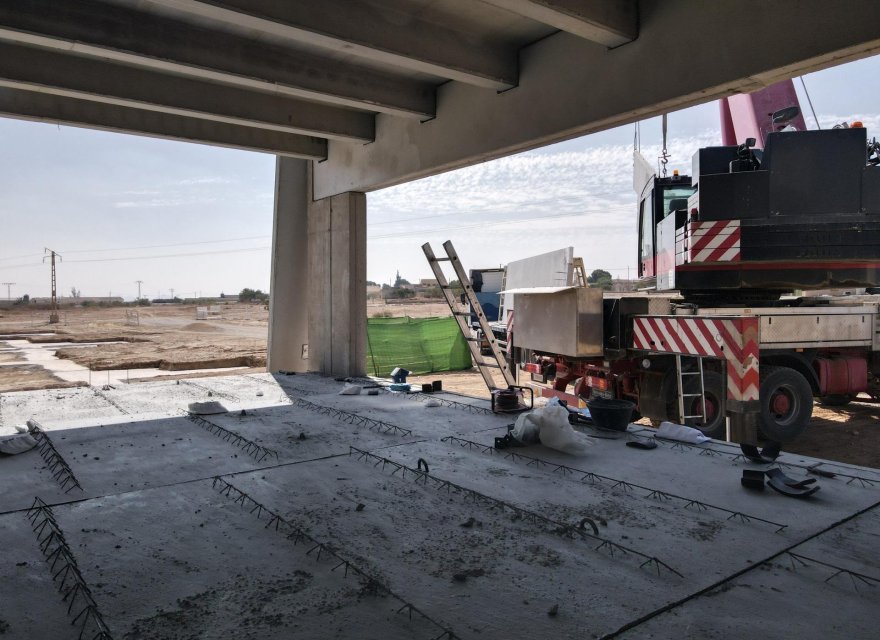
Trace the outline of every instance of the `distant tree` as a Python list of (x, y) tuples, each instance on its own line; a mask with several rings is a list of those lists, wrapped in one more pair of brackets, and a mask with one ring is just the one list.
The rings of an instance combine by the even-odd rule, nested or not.
[(392, 288), (388, 297), (398, 299), (404, 299), (411, 298), (415, 296), (415, 292), (413, 290), (400, 288)]
[(258, 289), (254, 290), (249, 288), (243, 288), (238, 296), (239, 302), (263, 302), (269, 299), (269, 294), (265, 293)]
[(403, 285), (410, 285), (411, 283), (407, 280), (401, 277), (398, 269), (395, 280), (393, 288), (399, 288)]
[(18, 299), (17, 299), (15, 303), (13, 304), (20, 305), (25, 305), (29, 304), (30, 300), (30, 298), (29, 294), (25, 294)]
[(81, 290), (79, 290), (74, 286), (72, 287), (71, 288), (71, 297), (75, 299), (79, 298), (81, 294)]
[(452, 292), (456, 297), (459, 297), (465, 292), (461, 283), (457, 278), (453, 280), (448, 282), (449, 287), (451, 288)]
[(376, 282), (369, 280), (366, 281), (366, 286), (378, 286)]
[(221, 292), (219, 297), (222, 299), (224, 299), (226, 297), (225, 294), (226, 293)]
[(593, 286), (608, 290), (612, 289), (612, 277), (609, 272), (601, 269), (595, 269), (587, 278), (587, 282)]

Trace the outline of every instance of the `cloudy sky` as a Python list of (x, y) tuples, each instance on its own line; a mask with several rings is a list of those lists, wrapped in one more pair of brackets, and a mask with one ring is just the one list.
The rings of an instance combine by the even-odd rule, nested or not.
[[(49, 295), (49, 269), (41, 260), (46, 246), (64, 257), (58, 269), (59, 291), (66, 293), (74, 286), (85, 295), (121, 295), (133, 299), (140, 279), (146, 296), (182, 295), (236, 293), (244, 287), (267, 289), (269, 284), (274, 170), (274, 156), (0, 118), (0, 282), (13, 282), (12, 295)], [(381, 283), (392, 280), (397, 270), (410, 280), (431, 276), (420, 247), (426, 240), (437, 245), (451, 238), (467, 267), (487, 267), (571, 245), (589, 268), (603, 268), (618, 276), (633, 274), (636, 261), (635, 197), (631, 185), (633, 126), (627, 126), (381, 191), (368, 194), (368, 278)], [(863, 119), (871, 135), (880, 135), (880, 56), (804, 77), (823, 128), (844, 120)], [(715, 103), (670, 114), (669, 119), (671, 166), (689, 174), (691, 156), (698, 147), (721, 143)], [(655, 119), (641, 124), (642, 153), (653, 161), (659, 153), (660, 123)], [(808, 126), (816, 127), (811, 115), (806, 114)], [(807, 109), (799, 81), (795, 84)]]

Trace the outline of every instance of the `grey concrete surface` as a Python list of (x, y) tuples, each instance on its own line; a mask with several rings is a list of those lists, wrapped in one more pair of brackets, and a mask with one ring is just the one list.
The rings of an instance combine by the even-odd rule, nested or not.
[[(880, 531), (880, 471), (826, 462), (839, 476), (819, 479), (821, 491), (808, 501), (746, 491), (738, 482), (743, 469), (752, 467), (726, 442), (684, 447), (665, 441), (652, 452), (624, 447), (627, 437), (598, 439), (585, 456), (574, 457), (537, 445), (499, 452), (491, 446), (513, 418), (454, 406), (428, 407), (416, 396), (339, 396), (342, 383), (314, 375), (261, 374), (125, 385), (99, 394), (90, 389), (2, 394), (2, 429), (36, 416), (82, 486), (64, 494), (37, 450), (0, 460), (0, 529), (5, 551), (0, 558), (0, 630), (9, 638), (76, 638), (79, 631), (58, 591), (25, 512), (37, 495), (48, 503), (113, 638), (439, 638), (638, 638), (743, 637), (757, 628), (770, 638), (872, 638), (880, 608), (880, 569), (876, 546)], [(231, 411), (204, 418), (225, 431), (209, 430), (183, 415), (189, 401), (219, 400)], [(779, 460), (787, 475), (801, 478), (816, 460), (783, 453)], [(258, 460), (234, 436), (278, 453)], [(413, 471), (421, 460), (429, 466), (428, 474)]]

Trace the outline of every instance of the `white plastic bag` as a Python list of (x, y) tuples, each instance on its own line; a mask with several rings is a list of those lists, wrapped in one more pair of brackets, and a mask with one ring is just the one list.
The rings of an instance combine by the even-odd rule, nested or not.
[(548, 447), (573, 455), (582, 455), (594, 442), (585, 435), (575, 431), (571, 426), (568, 420), (568, 410), (554, 398), (544, 407), (518, 417), (512, 436), (524, 443), (536, 442), (538, 438), (541, 443)]
[(359, 395), (362, 390), (362, 386), (350, 383), (346, 383), (343, 388), (343, 389), (338, 392), (338, 395)]
[(679, 441), (694, 444), (699, 444), (711, 440), (711, 438), (706, 436), (697, 429), (683, 425), (673, 423), (666, 421), (662, 421), (655, 435), (660, 438)]

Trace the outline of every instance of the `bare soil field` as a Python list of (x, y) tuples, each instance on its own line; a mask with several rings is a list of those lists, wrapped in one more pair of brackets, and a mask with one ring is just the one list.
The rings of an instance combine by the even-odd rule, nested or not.
[[(78, 386), (85, 383), (64, 380), (42, 366), (27, 361), (9, 344), (12, 339), (27, 339), (31, 344), (49, 347), (59, 342), (56, 354), (59, 359), (71, 361), (95, 371), (130, 369), (130, 381), (191, 377), (200, 373), (175, 374), (174, 371), (231, 367), (249, 367), (211, 374), (256, 372), (265, 370), (268, 313), (263, 305), (231, 304), (223, 307), (221, 318), (198, 322), (194, 305), (158, 305), (136, 309), (136, 317), (126, 319), (126, 308), (82, 308), (62, 311), (60, 324), (48, 325), (48, 311), (15, 308), (0, 310), (0, 392)], [(864, 400), (844, 407), (832, 408), (815, 405), (811, 426), (798, 440), (786, 446), (789, 451), (861, 465), (880, 467), (880, 405)], [(415, 385), (442, 379), (444, 390), (485, 398), (490, 396), (477, 370), (412, 376), (408, 380)], [(371, 300), (367, 309), (367, 317), (433, 317), (450, 315), (448, 307), (443, 302), (388, 304)], [(168, 371), (168, 375), (139, 378), (137, 370), (150, 367)]]

